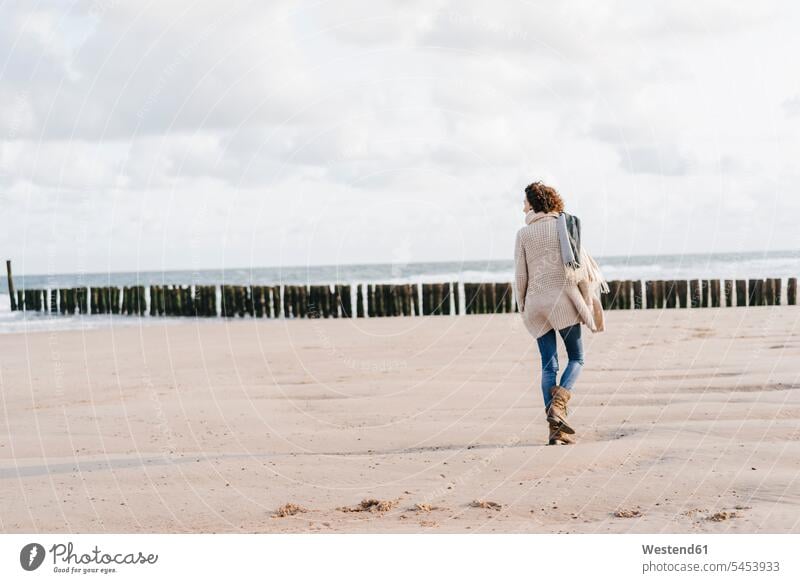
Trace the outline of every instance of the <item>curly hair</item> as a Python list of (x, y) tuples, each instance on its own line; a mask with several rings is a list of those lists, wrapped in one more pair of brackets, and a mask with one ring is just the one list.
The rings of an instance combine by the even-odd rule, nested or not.
[(528, 185), (525, 189), (525, 193), (528, 201), (535, 212), (564, 212), (564, 204), (562, 198), (555, 189), (537, 181)]

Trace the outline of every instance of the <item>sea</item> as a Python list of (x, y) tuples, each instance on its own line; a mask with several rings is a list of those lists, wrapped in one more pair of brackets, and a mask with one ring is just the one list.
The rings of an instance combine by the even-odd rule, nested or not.
[[(509, 260), (333, 265), (278, 267), (245, 267), (221, 269), (15, 275), (14, 284), (17, 289), (32, 288), (44, 289), (85, 286), (175, 285), (238, 285), (399, 283), (452, 282), (507, 282), (513, 280), (513, 263)], [(607, 280), (622, 279), (641, 280), (706, 278), (711, 279), (786, 278), (800, 276), (800, 250), (739, 253), (720, 253), (595, 257)], [(161, 324), (186, 320), (179, 318), (136, 318), (108, 315), (81, 315), (67, 316), (30, 312), (11, 312), (9, 296), (5, 285), (0, 283), (0, 333), (70, 329), (86, 329), (109, 326)]]

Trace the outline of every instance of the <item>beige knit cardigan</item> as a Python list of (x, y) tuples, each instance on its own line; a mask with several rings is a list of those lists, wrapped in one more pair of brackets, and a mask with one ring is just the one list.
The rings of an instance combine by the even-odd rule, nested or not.
[(515, 291), (517, 303), (527, 329), (536, 339), (552, 329), (558, 330), (582, 322), (593, 331), (602, 330), (602, 310), (598, 303), (593, 305), (593, 295), (567, 279), (557, 231), (557, 213), (536, 213), (530, 212), (526, 218), (527, 225), (517, 232), (515, 248)]

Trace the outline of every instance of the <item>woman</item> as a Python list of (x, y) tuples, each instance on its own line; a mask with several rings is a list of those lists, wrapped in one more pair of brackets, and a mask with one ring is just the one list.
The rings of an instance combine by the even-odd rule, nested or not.
[[(590, 255), (580, 247), (580, 221), (564, 212), (564, 204), (556, 190), (539, 182), (534, 182), (525, 189), (524, 209), (526, 226), (517, 232), (515, 250), (515, 289), (518, 306), (527, 330), (536, 338), (541, 357), (542, 367), (541, 383), (549, 428), (549, 445), (565, 445), (574, 443), (574, 430), (567, 421), (567, 404), (584, 363), (584, 354), (581, 333), (581, 323), (594, 332), (603, 330), (603, 314), (598, 295), (599, 290), (607, 291), (607, 287)], [(568, 363), (558, 383), (557, 332), (565, 344), (568, 356)]]

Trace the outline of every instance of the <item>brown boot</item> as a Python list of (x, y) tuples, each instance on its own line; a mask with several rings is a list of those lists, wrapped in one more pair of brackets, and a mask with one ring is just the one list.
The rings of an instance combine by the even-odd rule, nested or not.
[(567, 404), (571, 396), (570, 391), (563, 387), (556, 385), (551, 388), (551, 394), (552, 400), (548, 412), (547, 418), (549, 422), (558, 423), (561, 431), (568, 434), (574, 434), (575, 432), (567, 422)]
[(560, 423), (549, 421), (549, 440), (548, 445), (570, 445), (575, 443), (574, 439), (562, 431)]

